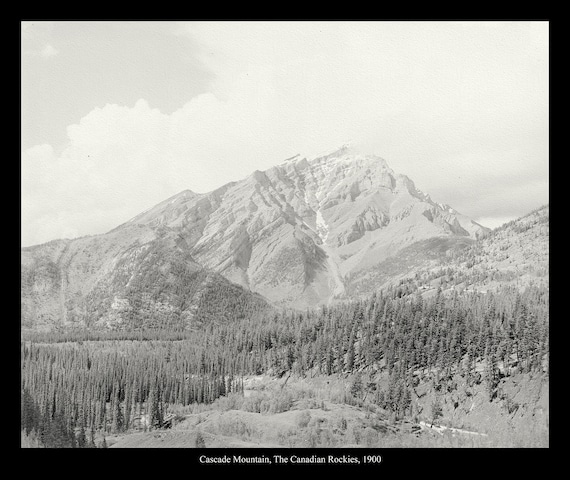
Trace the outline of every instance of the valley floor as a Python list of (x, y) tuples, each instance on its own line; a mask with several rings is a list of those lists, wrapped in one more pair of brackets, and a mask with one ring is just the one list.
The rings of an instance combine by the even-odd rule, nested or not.
[[(247, 379), (244, 394), (232, 394), (218, 399), (211, 405), (170, 406), (169, 410), (177, 415), (173, 428), (106, 436), (106, 442), (110, 448), (194, 448), (201, 445), (210, 448), (252, 448), (315, 447), (338, 448), (358, 447), (369, 448), (484, 447), (549, 447), (548, 377), (544, 374), (517, 374), (502, 380), (499, 396), (490, 401), (483, 384), (468, 385), (457, 375), (444, 388), (444, 393), (430, 380), (418, 385), (413, 403), (413, 415), (400, 419), (372, 403), (365, 392), (359, 399), (347, 394), (354, 380), (353, 376), (321, 376), (313, 378), (292, 378), (251, 377)], [(436, 396), (441, 405), (440, 415), (433, 419), (433, 406)]]

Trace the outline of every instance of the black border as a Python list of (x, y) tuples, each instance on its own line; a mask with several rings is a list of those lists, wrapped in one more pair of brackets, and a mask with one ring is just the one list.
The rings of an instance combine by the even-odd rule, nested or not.
[[(304, 473), (307, 468), (313, 473), (315, 467), (329, 469), (341, 475), (354, 471), (360, 473), (363, 469), (380, 474), (391, 472), (404, 476), (440, 475), (444, 476), (468, 473), (488, 475), (495, 475), (499, 472), (530, 472), (530, 468), (546, 469), (554, 467), (552, 453), (560, 446), (555, 439), (556, 431), (564, 425), (557, 425), (555, 403), (551, 403), (552, 417), (549, 449), (450, 449), (439, 448), (427, 449), (340, 449), (152, 449), (152, 455), (146, 455), (145, 449), (75, 450), (71, 456), (65, 454), (71, 450), (45, 449), (20, 449), (18, 418), (14, 415), (16, 442), (10, 442), (10, 446), (18, 449), (18, 460), (13, 463), (23, 473), (85, 474), (116, 475), (120, 470), (132, 474), (140, 472), (147, 474), (155, 469), (159, 474), (193, 476), (199, 471), (214, 475), (227, 472), (230, 466), (239, 474), (244, 468), (258, 470), (266, 474), (266, 469), (292, 469)], [(435, 15), (432, 5), (428, 16), (407, 18), (393, 14), (382, 17), (349, 16), (339, 17), (320, 15), (310, 18), (299, 16), (270, 17), (262, 15), (225, 16), (226, 6), (216, 5), (224, 16), (206, 15), (177, 17), (173, 16), (148, 16), (136, 14), (99, 17), (65, 15), (50, 6), (50, 14), (36, 10), (26, 15), (19, 15), (13, 24), (19, 48), (17, 54), (19, 75), (16, 90), (21, 93), (21, 43), (20, 22), (29, 20), (128, 21), (174, 21), (197, 20), (228, 21), (260, 20), (347, 21), (549, 21), (549, 37), (550, 85), (552, 89), (554, 40), (557, 23), (548, 15), (521, 15), (472, 18)], [(271, 456), (276, 454), (286, 457), (315, 455), (340, 457), (346, 455), (361, 457), (366, 454), (381, 455), (383, 460), (379, 465), (325, 464), (312, 465), (306, 464), (254, 465), (232, 463), (228, 465), (200, 464), (200, 455), (217, 456)], [(551, 346), (551, 358), (555, 359), (566, 337), (556, 332), (567, 320), (557, 315), (552, 325)], [(21, 209), (21, 152), (20, 141), (17, 145), (19, 184), (19, 200)], [(553, 108), (559, 104), (550, 103), (550, 148), (552, 152)], [(15, 352), (10, 354), (11, 360), (18, 364), (18, 342), (13, 343)], [(14, 95), (8, 95), (17, 102), (19, 129), (21, 124), (20, 100)], [(3, 320), (12, 328), (20, 329), (10, 315)], [(563, 361), (552, 360), (551, 374), (556, 376), (557, 368)], [(563, 282), (553, 282), (554, 291), (563, 286)], [(555, 218), (558, 203), (554, 202)], [(457, 470), (450, 465), (457, 462)], [(382, 10), (386, 5), (380, 5), (377, 10)], [(189, 4), (188, 10), (192, 11), (194, 6)], [(556, 399), (562, 396), (554, 394), (552, 398)], [(17, 402), (14, 407), (18, 412), (19, 406)], [(552, 391), (558, 388), (554, 382)], [(557, 194), (564, 190), (554, 189)], [(110, 10), (116, 13), (120, 8)], [(20, 380), (17, 374), (15, 382)]]

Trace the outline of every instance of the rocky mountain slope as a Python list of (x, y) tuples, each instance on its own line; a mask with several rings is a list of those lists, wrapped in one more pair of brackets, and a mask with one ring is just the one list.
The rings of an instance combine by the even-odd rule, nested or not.
[[(437, 203), (416, 188), (408, 177), (395, 173), (381, 157), (359, 154), (346, 146), (328, 154), (311, 159), (296, 156), (264, 172), (257, 171), (241, 181), (229, 183), (212, 192), (199, 194), (187, 190), (166, 200), (106, 234), (59, 241), (22, 249), (22, 317), (25, 325), (84, 322), (114, 325), (126, 324), (136, 317), (186, 324), (196, 317), (204, 288), (232, 287), (237, 304), (257, 305), (264, 300), (245, 292), (256, 292), (276, 305), (303, 308), (350, 298), (377, 289), (393, 276), (407, 272), (411, 266), (468, 246), (489, 231), (448, 206)], [(387, 262), (410, 249), (415, 250), (410, 262), (398, 262), (385, 268)]]
[(81, 238), (69, 241), (56, 241), (22, 250), (21, 283), (22, 327), (41, 330), (62, 327), (68, 328), (90, 326), (120, 329), (167, 327), (175, 329), (192, 327), (206, 321), (222, 321), (259, 313), (271, 308), (262, 297), (232, 283), (220, 275), (206, 269), (194, 261), (186, 249), (180, 247), (172, 237), (159, 236), (148, 227), (134, 225), (115, 230), (105, 235)]
[[(427, 261), (422, 265), (414, 262), (414, 268), (408, 275), (392, 276), (390, 282), (408, 291), (418, 288), (427, 294), (435, 292), (440, 286), (443, 291), (477, 291), (485, 293), (507, 285), (520, 290), (531, 285), (549, 287), (549, 204), (539, 208), (522, 217), (498, 227), (464, 249), (451, 251), (437, 260)], [(411, 256), (409, 248), (390, 261), (402, 261), (406, 253)]]
[[(364, 279), (375, 266), (416, 242), (436, 238), (444, 239), (445, 250), (470, 243), (488, 230), (447, 206), (435, 202), (427, 195), (419, 191), (408, 177), (394, 173), (381, 157), (358, 154), (346, 146), (332, 153), (309, 160), (298, 155), (264, 172), (257, 171), (242, 181), (229, 184), (211, 193), (200, 195), (185, 191), (133, 219), (128, 223), (163, 229), (183, 240), (195, 260), (202, 265), (220, 273), (230, 280), (261, 294), (274, 303), (301, 308), (350, 297), (351, 283)], [(368, 282), (371, 288), (378, 288), (382, 282)]]

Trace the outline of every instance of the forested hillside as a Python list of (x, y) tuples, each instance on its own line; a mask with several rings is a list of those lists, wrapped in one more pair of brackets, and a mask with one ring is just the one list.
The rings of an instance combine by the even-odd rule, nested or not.
[[(148, 334), (141, 340), (108, 341), (46, 344), (33, 341), (22, 344), (22, 390), (27, 400), (23, 405), (22, 422), (27, 431), (35, 430), (41, 439), (54, 422), (67, 432), (99, 430), (110, 433), (133, 427), (133, 419), (142, 412), (150, 413), (149, 424), (159, 428), (169, 405), (212, 401), (228, 392), (240, 390), (242, 376), (267, 373), (278, 377), (292, 372), (303, 376), (318, 374), (384, 373), (389, 381), (356, 386), (355, 395), (367, 391), (381, 407), (400, 416), (411, 414), (413, 388), (425, 379), (434, 377), (442, 386), (457, 373), (471, 382), (485, 383), (491, 401), (498, 396), (499, 379), (517, 372), (548, 372), (548, 291), (539, 287), (530, 287), (522, 293), (510, 288), (495, 294), (438, 295), (425, 300), (418, 294), (401, 299), (393, 290), (364, 301), (304, 314), (292, 313), (269, 316), (262, 322), (246, 321), (207, 325), (203, 330), (184, 334), (181, 341), (154, 340), (161, 334)], [(52, 336), (51, 341), (64, 340)]]
[[(110, 259), (106, 248), (112, 248), (102, 240), (101, 252), (89, 253), (85, 250), (69, 252), (68, 243), (54, 253), (46, 248), (26, 250), (28, 260), (22, 268), (22, 327), (26, 330), (82, 330), (86, 328), (123, 330), (154, 329), (174, 330), (197, 327), (204, 322), (230, 321), (236, 318), (255, 316), (259, 312), (271, 308), (263, 297), (230, 282), (220, 275), (206, 269), (196, 263), (187, 250), (166, 237), (160, 237), (141, 245), (136, 242)], [(82, 257), (99, 256), (109, 262), (108, 266), (97, 264), (97, 269), (85, 276), (91, 281), (73, 282), (92, 262), (82, 261)], [(79, 273), (69, 267), (69, 263), (78, 265)], [(82, 285), (83, 291), (77, 290)]]
[(475, 290), (488, 291), (508, 285), (521, 289), (529, 285), (549, 285), (549, 206), (546, 205), (516, 220), (511, 221), (486, 234), (484, 237), (464, 248), (456, 250), (444, 256), (430, 268), (424, 268), (415, 272), (400, 284), (406, 283), (413, 288), (417, 287), (424, 290), (441, 286), (443, 290), (471, 291)]

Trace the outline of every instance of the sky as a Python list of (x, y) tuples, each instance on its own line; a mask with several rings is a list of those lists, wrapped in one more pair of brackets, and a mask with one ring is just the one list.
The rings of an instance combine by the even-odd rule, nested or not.
[(22, 21), (21, 26), (21, 245), (28, 246), (62, 238), (104, 233), (186, 188), (201, 194), (277, 164), (294, 155), (313, 156), (349, 142), (363, 152), (382, 156), (395, 172), (408, 175), (422, 191), (492, 229), (549, 202), (549, 22), (531, 21), (490, 22), (284, 21), (109, 22), (93, 21)]

